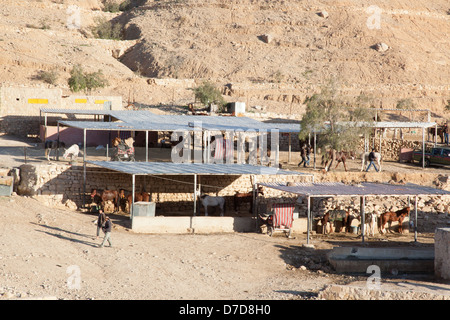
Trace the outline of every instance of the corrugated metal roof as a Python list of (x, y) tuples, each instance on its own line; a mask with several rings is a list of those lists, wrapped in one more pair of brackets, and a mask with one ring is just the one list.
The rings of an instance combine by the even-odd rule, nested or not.
[(350, 185), (337, 182), (325, 182), (323, 183), (294, 183), (288, 187), (286, 184), (274, 183), (261, 183), (259, 185), (287, 192), (305, 196), (318, 197), (323, 197), (328, 196), (332, 197), (339, 196), (370, 196), (374, 195), (391, 196), (399, 196), (403, 195), (407, 196), (420, 195), (450, 195), (449, 191), (413, 184), (398, 185), (383, 183), (373, 183), (365, 182), (363, 183)]
[(132, 123), (124, 122), (109, 122), (87, 121), (58, 121), (62, 125), (72, 127), (80, 129), (93, 130), (105, 130), (128, 131), (176, 131), (192, 131), (195, 129), (186, 125), (179, 125), (175, 126), (172, 124), (157, 123), (155, 124), (147, 122), (136, 122)]
[(342, 124), (346, 124), (350, 126), (356, 126), (376, 128), (427, 128), (435, 126), (437, 124), (434, 122), (429, 122), (399, 121), (392, 122), (386, 121), (380, 121), (376, 122), (374, 121), (372, 122), (339, 122)]
[[(237, 130), (254, 130), (256, 131), (276, 129), (281, 133), (296, 133), (300, 131), (300, 124), (296, 123), (287, 123), (265, 122), (260, 121), (247, 117), (221, 116), (172, 115), (159, 115), (146, 110), (94, 110), (72, 109), (59, 109), (41, 108), (41, 112), (46, 112), (68, 114), (68, 113), (77, 114), (108, 115), (120, 120), (124, 124), (110, 127), (101, 125), (97, 122), (78, 123), (79, 121), (60, 121), (61, 124), (82, 129), (95, 130), (114, 130), (157, 131), (177, 131), (175, 130), (191, 131), (195, 130), (188, 123), (196, 123), (196, 126), (206, 130), (214, 131)], [(435, 126), (436, 122), (391, 122), (383, 121), (381, 122), (341, 122), (350, 126), (365, 126), (375, 128), (427, 128)], [(127, 126), (127, 129), (121, 129), (121, 126)]]
[(102, 167), (111, 170), (129, 174), (140, 175), (191, 175), (195, 174), (206, 175), (241, 175), (245, 174), (264, 175), (298, 175), (313, 176), (311, 175), (295, 171), (281, 170), (276, 168), (260, 166), (256, 166), (248, 164), (217, 164), (195, 163), (152, 162), (128, 162), (106, 161), (85, 161), (87, 163)]

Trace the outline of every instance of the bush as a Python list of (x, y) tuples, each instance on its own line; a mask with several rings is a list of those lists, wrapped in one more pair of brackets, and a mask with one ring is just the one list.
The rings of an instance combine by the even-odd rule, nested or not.
[(203, 105), (208, 106), (212, 104), (216, 104), (219, 106), (219, 110), (223, 109), (226, 103), (219, 90), (211, 83), (207, 81), (205, 81), (202, 85), (196, 88), (194, 88), (195, 98), (195, 99), (200, 101)]
[(103, 2), (104, 7), (103, 10), (105, 12), (110, 12), (114, 13), (119, 11), (120, 4), (116, 2), (113, 0), (106, 0), (104, 1)]
[(56, 69), (52, 69), (51, 71), (40, 71), (37, 77), (38, 79), (50, 84), (56, 84), (56, 83), (58, 79), (59, 75)]
[(118, 24), (114, 24), (110, 21), (104, 18), (98, 18), (97, 17), (95, 26), (92, 27), (91, 30), (93, 34), (96, 38), (104, 39), (121, 40), (122, 37), (121, 32), (121, 26)]
[(89, 73), (85, 73), (80, 65), (75, 65), (70, 73), (71, 77), (69, 78), (68, 83), (70, 88), (73, 92), (77, 92), (82, 91), (89, 92), (94, 89), (107, 86), (109, 82), (105, 79), (101, 69), (96, 72)]

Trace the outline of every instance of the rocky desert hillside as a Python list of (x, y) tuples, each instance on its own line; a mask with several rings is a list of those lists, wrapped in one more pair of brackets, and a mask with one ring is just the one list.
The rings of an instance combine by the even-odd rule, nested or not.
[[(93, 0), (24, 0), (20, 1), (2, 0), (0, 27), (0, 81), (3, 85), (60, 87), (69, 92), (67, 81), (72, 66), (79, 63), (88, 71), (101, 69), (108, 79), (109, 86), (95, 93), (122, 95), (124, 103), (131, 101), (137, 104), (159, 106), (159, 110), (169, 112), (194, 100), (191, 88), (205, 80), (210, 80), (222, 88), (228, 101), (244, 101), (248, 108), (258, 106), (267, 111), (285, 114), (301, 114), (304, 109), (303, 101), (329, 79), (335, 79), (344, 95), (353, 96), (363, 94), (372, 98), (376, 107), (394, 108), (401, 99), (410, 99), (415, 107), (431, 109), (435, 116), (445, 116), (445, 108), (450, 98), (450, 6), (447, 0), (384, 0), (376, 1), (326, 0), (207, 0), (128, 0), (129, 5), (126, 10), (112, 13), (103, 11), (105, 1)], [(100, 16), (120, 26), (122, 40), (96, 39), (90, 30)], [(53, 84), (44, 83), (37, 75), (42, 71), (56, 70), (59, 77)], [(68, 24), (73, 17), (73, 4), (79, 11), (80, 23), (78, 28), (69, 29)]]

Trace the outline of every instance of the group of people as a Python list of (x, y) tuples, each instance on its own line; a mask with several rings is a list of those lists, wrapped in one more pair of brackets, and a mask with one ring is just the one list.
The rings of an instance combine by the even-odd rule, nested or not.
[(112, 227), (112, 223), (110, 219), (110, 217), (106, 216), (106, 215), (100, 207), (97, 223), (97, 236), (96, 238), (97, 240), (100, 234), (100, 230), (101, 228), (104, 233), (104, 235), (103, 242), (98, 246), (103, 248), (107, 241), (108, 241), (110, 247), (112, 247), (111, 235)]
[[(300, 167), (302, 163), (304, 167), (309, 167), (310, 158), (311, 150), (311, 146), (308, 144), (304, 144), (301, 148), (300, 153), (302, 160), (298, 163), (298, 167)], [(372, 165), (376, 171), (379, 172), (379, 168), (376, 167), (375, 162), (376, 160), (375, 149), (372, 149), (368, 156), (369, 164), (366, 170), (367, 173), (371, 167)], [(448, 142), (448, 134), (447, 136), (447, 144)]]

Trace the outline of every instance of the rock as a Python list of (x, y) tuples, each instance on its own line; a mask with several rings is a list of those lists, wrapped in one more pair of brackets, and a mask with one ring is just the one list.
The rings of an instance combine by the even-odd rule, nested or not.
[(260, 36), (260, 39), (264, 42), (268, 44), (269, 43), (273, 40), (273, 36), (269, 34), (264, 34)]
[(374, 49), (379, 52), (384, 52), (388, 50), (389, 48), (389, 46), (387, 44), (383, 43), (379, 43), (374, 46)]
[(323, 10), (319, 12), (318, 11), (317, 15), (324, 18), (328, 18), (329, 15), (327, 11)]

